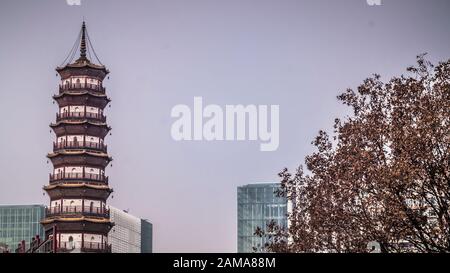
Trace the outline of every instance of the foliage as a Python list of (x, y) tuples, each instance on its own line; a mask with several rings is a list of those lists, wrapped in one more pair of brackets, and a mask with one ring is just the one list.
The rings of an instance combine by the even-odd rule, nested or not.
[(286, 169), (281, 172), (282, 188), (279, 194), (287, 197), (295, 206), (289, 216), (290, 224), (288, 229), (281, 229), (275, 225), (269, 225), (267, 233), (257, 230), (257, 234), (270, 237), (271, 243), (266, 246), (270, 252), (367, 252), (368, 242), (379, 242), (382, 252), (450, 252), (450, 216), (449, 212), (450, 182), (450, 60), (434, 65), (427, 61), (424, 54), (417, 57), (417, 65), (407, 69), (408, 75), (393, 78), (384, 84), (378, 74), (366, 79), (356, 90), (348, 89), (337, 98), (353, 110), (353, 114), (343, 120), (336, 119), (332, 136), (321, 130), (313, 143), (317, 150), (305, 158), (306, 173), (301, 165), (295, 173), (291, 173)]

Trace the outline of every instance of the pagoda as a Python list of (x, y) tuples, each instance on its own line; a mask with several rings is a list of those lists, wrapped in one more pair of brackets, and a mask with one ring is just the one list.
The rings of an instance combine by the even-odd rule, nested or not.
[[(56, 68), (61, 80), (58, 94), (52, 96), (58, 106), (55, 122), (50, 125), (56, 136), (53, 145), (53, 151), (47, 155), (53, 166), (53, 171), (49, 176), (49, 184), (43, 187), (50, 199), (50, 203), (46, 210), (46, 218), (41, 222), (44, 227), (47, 239), (54, 240), (54, 247), (53, 252), (111, 252), (111, 246), (108, 242), (108, 233), (113, 225), (110, 220), (110, 214), (106, 202), (113, 189), (109, 188), (108, 178), (105, 173), (105, 169), (112, 159), (108, 154), (105, 138), (111, 129), (107, 124), (104, 110), (110, 101), (105, 92), (103, 81), (109, 72), (103, 64), (99, 61), (90, 41), (85, 22), (83, 22), (82, 27), (74, 46), (63, 64)], [(92, 62), (91, 53), (95, 54), (98, 64)], [(73, 61), (74, 57), (79, 50), (79, 58)]]

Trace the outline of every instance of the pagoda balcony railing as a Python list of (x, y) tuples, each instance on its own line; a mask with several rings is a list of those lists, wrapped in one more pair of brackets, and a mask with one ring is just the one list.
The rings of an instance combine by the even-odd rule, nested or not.
[(60, 242), (58, 247), (57, 248), (57, 252), (71, 252), (78, 248), (79, 249), (81, 248), (82, 253), (83, 252), (97, 252), (110, 253), (111, 251), (111, 244), (104, 243), (90, 242)]
[(105, 116), (101, 113), (81, 112), (65, 112), (63, 113), (58, 113), (56, 114), (56, 118), (57, 122), (58, 122), (65, 119), (91, 119), (98, 120), (102, 122), (106, 122), (106, 116)]
[(97, 92), (105, 93), (106, 88), (101, 85), (88, 83), (71, 83), (73, 84), (69, 84), (59, 85), (59, 90), (60, 92), (69, 91), (76, 91), (85, 90)]
[(88, 242), (84, 242), (82, 245), (82, 251), (85, 252), (101, 252), (110, 253), (112, 249), (111, 248), (111, 244), (103, 243)]
[(107, 151), (107, 145), (103, 143), (94, 142), (90, 141), (83, 140), (79, 141), (68, 141), (54, 142), (53, 145), (53, 150), (55, 151), (63, 149), (90, 149), (95, 150), (102, 151), (106, 153)]
[(110, 210), (104, 207), (78, 206), (56, 206), (54, 207), (47, 207), (46, 210), (46, 216), (48, 217), (57, 216), (61, 216), (76, 215), (80, 214), (86, 216), (91, 216), (109, 218), (110, 216)]
[(51, 184), (55, 184), (60, 181), (81, 180), (87, 180), (92, 181), (101, 182), (105, 184), (108, 184), (108, 177), (103, 175), (98, 174), (84, 173), (60, 173), (58, 174), (51, 174), (49, 175), (50, 181)]

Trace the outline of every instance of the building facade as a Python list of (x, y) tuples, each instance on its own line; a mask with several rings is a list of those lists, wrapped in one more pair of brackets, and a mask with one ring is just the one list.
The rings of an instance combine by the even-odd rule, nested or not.
[(141, 253), (153, 253), (153, 226), (148, 220), (142, 219), (141, 220)]
[(114, 226), (110, 231), (108, 237), (111, 244), (113, 253), (152, 253), (152, 224), (145, 220), (134, 216), (123, 210), (112, 207), (110, 207), (111, 221), (114, 222)]
[(0, 244), (5, 251), (6, 247), (9, 251), (13, 252), (21, 241), (24, 240), (27, 247), (32, 237), (38, 235), (42, 238), (44, 238), (44, 230), (40, 222), (45, 216), (45, 206), (41, 205), (8, 205), (4, 206), (0, 206)]
[(260, 183), (256, 184), (251, 184), (238, 187), (237, 192), (237, 236), (238, 253), (242, 253), (263, 252), (265, 243), (267, 243), (267, 239), (253, 234), (258, 227), (265, 231), (267, 226), (273, 219), (279, 226), (287, 227), (287, 199), (282, 197), (278, 197), (275, 191), (280, 188), (280, 183)]
[(55, 122), (50, 125), (56, 136), (53, 145), (53, 151), (47, 155), (53, 166), (53, 171), (50, 175), (48, 185), (44, 187), (50, 199), (46, 212), (46, 218), (42, 220), (47, 239), (56, 238), (55, 252), (111, 252), (111, 247), (108, 241), (108, 233), (112, 226), (106, 202), (112, 191), (109, 185), (105, 170), (112, 159), (108, 156), (105, 138), (111, 128), (107, 125), (104, 110), (110, 101), (105, 92), (103, 81), (109, 72), (103, 64), (94, 64), (88, 57), (91, 51), (97, 57), (90, 41), (84, 21), (78, 38), (79, 46), (68, 55), (73, 57), (79, 48), (79, 58), (72, 63), (71, 59), (56, 70), (60, 76), (61, 80), (58, 92), (53, 98), (59, 107)]

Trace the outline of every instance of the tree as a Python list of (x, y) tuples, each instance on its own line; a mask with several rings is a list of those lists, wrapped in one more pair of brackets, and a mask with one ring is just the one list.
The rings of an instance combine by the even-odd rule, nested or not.
[(290, 224), (288, 230), (270, 224), (266, 234), (257, 229), (256, 234), (270, 237), (271, 243), (267, 245), (268, 251), (281, 252), (368, 252), (367, 244), (374, 241), (380, 244), (381, 252), (450, 252), (450, 112), (450, 59), (435, 66), (428, 61), (424, 54), (417, 57), (417, 65), (408, 68), (406, 76), (395, 77), (383, 84), (379, 75), (374, 75), (363, 82), (356, 91), (349, 89), (338, 96), (338, 100), (352, 109), (353, 114), (342, 119), (335, 119), (333, 135), (320, 131), (313, 143), (317, 150), (305, 158), (306, 172), (301, 165), (294, 174), (285, 169), (280, 174), (282, 186), (279, 194), (287, 197), (294, 205), (289, 217)]

